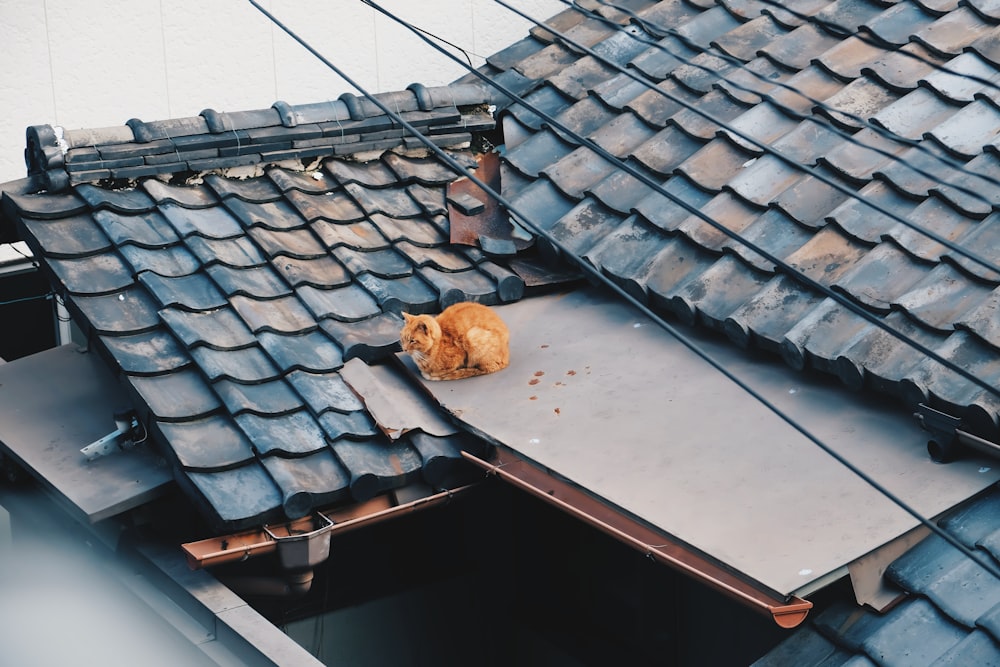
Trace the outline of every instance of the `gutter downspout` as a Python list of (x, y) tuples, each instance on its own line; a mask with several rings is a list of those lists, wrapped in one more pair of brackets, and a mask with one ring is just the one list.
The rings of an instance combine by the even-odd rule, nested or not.
[(463, 457), (486, 471), (573, 516), (660, 562), (687, 574), (718, 591), (772, 617), (776, 624), (785, 629), (794, 628), (804, 621), (814, 604), (793, 596), (786, 600), (757, 589), (694, 552), (673, 538), (650, 528), (614, 509), (518, 457), (513, 451), (499, 446), (493, 463), (463, 451)]

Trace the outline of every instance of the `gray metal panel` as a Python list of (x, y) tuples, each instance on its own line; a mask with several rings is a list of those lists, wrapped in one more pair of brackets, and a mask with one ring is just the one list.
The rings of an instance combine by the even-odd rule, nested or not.
[[(452, 382), (432, 382), (424, 384), (449, 411), (468, 426), (708, 554), (781, 595), (804, 591), (827, 575), (912, 528), (916, 520), (876, 492), (748, 394), (632, 308), (589, 289), (559, 296), (542, 297), (496, 308), (512, 331), (511, 367), (499, 373)], [(943, 467), (930, 461), (925, 450), (926, 436), (906, 412), (779, 366), (772, 359), (755, 361), (721, 343), (701, 342), (717, 359), (822, 440), (926, 515), (935, 516), (998, 480), (1000, 471), (984, 460), (964, 460)]]
[(88, 462), (79, 449), (115, 430), (113, 411), (130, 404), (102, 360), (90, 353), (80, 352), (75, 345), (66, 345), (10, 362), (0, 367), (0, 446), (4, 455), (10, 455), (51, 490), (76, 515), (95, 522), (143, 504), (160, 493), (172, 480), (169, 469), (146, 445)]

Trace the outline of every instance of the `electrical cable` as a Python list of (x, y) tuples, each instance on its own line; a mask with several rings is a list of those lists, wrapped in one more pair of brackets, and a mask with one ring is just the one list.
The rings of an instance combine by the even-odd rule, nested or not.
[[(472, 69), (471, 73), (530, 111), (541, 117), (552, 127), (562, 132), (630, 175), (743, 246), (755, 252), (783, 270), (790, 277), (835, 301), (858, 316), (979, 387), (999, 397), (1000, 389), (938, 354), (925, 345), (897, 330), (853, 301), (816, 280), (798, 271), (786, 262), (722, 224), (691, 204), (668, 191), (658, 182), (614, 155), (593, 141), (578, 134), (554, 117), (533, 105), (487, 75)], [(358, 0), (363, 3), (399, 22), (405, 27), (409, 25), (406, 21), (393, 15), (372, 0)], [(414, 30), (416, 35), (432, 47), (461, 64), (458, 60)], [(592, 54), (593, 50), (569, 40), (578, 49)], [(560, 33), (547, 28), (555, 35)], [(551, 236), (543, 235), (550, 242)], [(729, 129), (726, 124), (721, 124), (724, 128)], [(494, 0), (503, 5), (502, 0)], [(625, 71), (631, 78), (632, 73)], [(526, 17), (530, 21), (535, 21), (530, 17)]]
[[(486, 192), (491, 193), (498, 202), (519, 217), (521, 221), (568, 257), (573, 257), (581, 269), (623, 298), (696, 355), (742, 389), (792, 428), (920, 523), (977, 563), (996, 578), (1000, 580), (1000, 568), (979, 560), (972, 551), (950, 534), (922, 515), (910, 505), (837, 452), (773, 403), (740, 379), (696, 343), (675, 328), (625, 290), (608, 279), (596, 269), (571, 253), (556, 239), (532, 223), (529, 218), (519, 213), (514, 205), (476, 175), (465, 170), (462, 165), (373, 95), (255, 0), (247, 0), (251, 5), (371, 102), (396, 123), (420, 142), (457, 174), (461, 174)], [(404, 25), (405, 21), (389, 15)]]

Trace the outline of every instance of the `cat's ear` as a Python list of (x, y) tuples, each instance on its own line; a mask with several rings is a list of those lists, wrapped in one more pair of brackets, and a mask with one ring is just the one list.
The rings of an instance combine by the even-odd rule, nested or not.
[(401, 313), (403, 317), (405, 322), (408, 322), (413, 319), (413, 316), (406, 312)]

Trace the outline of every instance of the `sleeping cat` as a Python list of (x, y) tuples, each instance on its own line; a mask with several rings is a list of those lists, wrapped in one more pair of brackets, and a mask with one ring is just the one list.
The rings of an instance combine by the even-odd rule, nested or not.
[(451, 380), (496, 372), (509, 366), (509, 331), (499, 316), (491, 309), (478, 303), (462, 302), (448, 307), (439, 316), (403, 314), (405, 322), (400, 334), (402, 349), (411, 355), (426, 380)]

